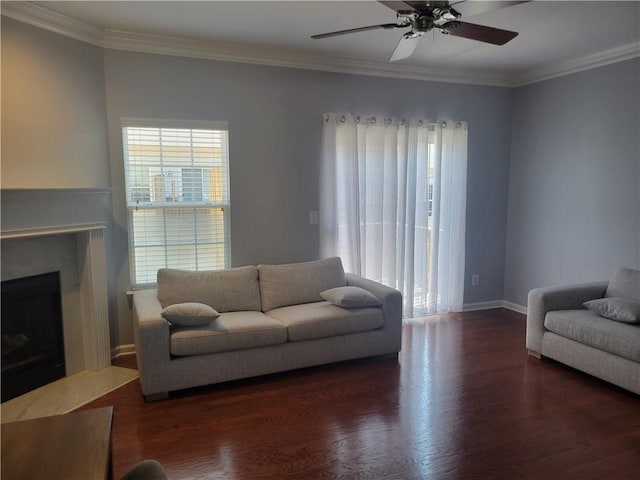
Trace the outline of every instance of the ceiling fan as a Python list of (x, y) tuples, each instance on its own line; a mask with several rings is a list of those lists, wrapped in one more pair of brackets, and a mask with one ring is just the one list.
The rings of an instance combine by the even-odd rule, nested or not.
[(465, 2), (465, 0), (449, 1), (378, 1), (396, 12), (397, 22), (356, 28), (310, 36), (314, 39), (320, 39), (370, 30), (383, 29), (411, 28), (403, 34), (389, 61), (397, 61), (410, 57), (415, 51), (422, 36), (433, 29), (438, 29), (444, 34), (466, 38), (496, 45), (504, 45), (519, 34), (516, 32), (460, 21), (462, 15), (458, 9), (469, 16), (492, 10), (526, 2), (520, 1)]

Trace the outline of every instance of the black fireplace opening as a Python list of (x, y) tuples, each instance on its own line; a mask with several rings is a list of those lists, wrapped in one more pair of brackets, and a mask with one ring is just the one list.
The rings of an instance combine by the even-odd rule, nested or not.
[(1, 281), (1, 314), (1, 402), (7, 401), (65, 376), (65, 368), (60, 277), (59, 271), (16, 279)]

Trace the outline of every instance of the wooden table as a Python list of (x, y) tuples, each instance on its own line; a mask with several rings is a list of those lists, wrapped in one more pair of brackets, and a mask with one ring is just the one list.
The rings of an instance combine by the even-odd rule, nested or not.
[(60, 479), (68, 480), (111, 479), (111, 430), (113, 406), (74, 412), (67, 414), (8, 423), (1, 426), (1, 478), (5, 480)]

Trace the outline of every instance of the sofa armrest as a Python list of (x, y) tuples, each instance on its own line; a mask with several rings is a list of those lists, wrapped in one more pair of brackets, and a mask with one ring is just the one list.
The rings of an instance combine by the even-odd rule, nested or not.
[(170, 338), (169, 323), (160, 315), (163, 309), (158, 299), (156, 289), (134, 291), (133, 300), (133, 329), (136, 352), (143, 393), (147, 394), (149, 387), (155, 384), (157, 378), (162, 376), (162, 371), (170, 360)]
[(402, 295), (399, 291), (372, 280), (350, 273), (346, 273), (347, 285), (359, 287), (368, 291), (378, 298), (382, 304), (382, 308), (384, 316), (384, 330), (389, 332), (391, 338), (396, 352), (400, 350), (401, 346), (402, 328)]
[(526, 341), (526, 349), (541, 354), (542, 337), (545, 330), (544, 323), (547, 312), (555, 310), (568, 310), (584, 308), (582, 304), (587, 301), (603, 297), (609, 282), (598, 282), (539, 288), (531, 290), (528, 295)]

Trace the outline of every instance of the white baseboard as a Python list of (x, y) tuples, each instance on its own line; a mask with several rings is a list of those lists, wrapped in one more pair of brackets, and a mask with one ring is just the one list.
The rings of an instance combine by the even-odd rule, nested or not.
[(464, 304), (463, 307), (463, 312), (472, 311), (477, 311), (490, 309), (501, 308), (503, 307), (503, 300), (493, 300), (495, 301), (480, 302)]
[(493, 300), (495, 301), (480, 302), (464, 304), (463, 307), (463, 312), (472, 311), (476, 311), (499, 308), (503, 308), (517, 312), (523, 314), (527, 315), (527, 308), (523, 306), (504, 300)]
[(527, 313), (527, 307), (511, 302), (504, 300), (503, 301), (503, 307), (510, 310), (526, 315)]
[(111, 358), (116, 358), (120, 356), (127, 355), (135, 354), (135, 345), (133, 344), (126, 344), (124, 345), (120, 345), (116, 347), (111, 349)]

